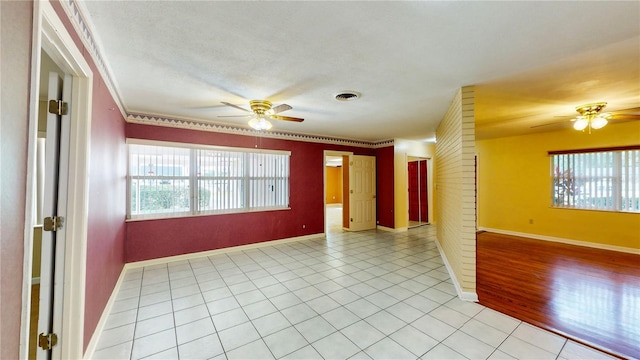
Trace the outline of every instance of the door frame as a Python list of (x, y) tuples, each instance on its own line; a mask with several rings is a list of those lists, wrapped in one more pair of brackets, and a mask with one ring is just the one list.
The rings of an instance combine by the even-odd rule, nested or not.
[(64, 252), (63, 301), (59, 304), (62, 315), (61, 323), (53, 326), (59, 331), (58, 335), (59, 341), (53, 357), (68, 358), (83, 358), (84, 345), (84, 322), (87, 236), (88, 220), (89, 157), (93, 82), (93, 72), (53, 8), (49, 1), (34, 1), (33, 25), (31, 57), (31, 77), (29, 107), (30, 111), (27, 150), (26, 202), (25, 207), (23, 276), (21, 329), (20, 336), (20, 358), (27, 358), (29, 341), (32, 257), (33, 239), (33, 222), (35, 211), (33, 190), (37, 180), (35, 171), (40, 80), (41, 49), (44, 49), (57, 65), (66, 73), (72, 75), (73, 79), (70, 113), (70, 130), (68, 167), (59, 169), (68, 175), (67, 187), (74, 190), (68, 192), (67, 203), (67, 216), (62, 231), (65, 231), (66, 243)]
[[(348, 156), (353, 155), (353, 152), (344, 151), (324, 150), (323, 153), (323, 232), (326, 236), (326, 226), (327, 221), (326, 216), (326, 205), (327, 207), (326, 198), (327, 177), (326, 170), (326, 164), (328, 156)], [(348, 209), (345, 209), (344, 204), (344, 200), (345, 196), (344, 191), (342, 195), (343, 203), (343, 209), (342, 207), (343, 215), (346, 210), (348, 213)], [(343, 168), (344, 170), (344, 163)], [(344, 183), (343, 186), (344, 189)]]
[(433, 174), (433, 159), (430, 157), (426, 157), (422, 155), (416, 155), (406, 154), (405, 159), (405, 164), (404, 168), (405, 178), (407, 182), (406, 186), (408, 191), (404, 192), (407, 194), (406, 208), (407, 216), (407, 226), (409, 222), (408, 212), (409, 212), (408, 184), (408, 164), (412, 159), (417, 160), (426, 160), (427, 176), (427, 208), (428, 216), (427, 223), (432, 225), (434, 221), (433, 216)]

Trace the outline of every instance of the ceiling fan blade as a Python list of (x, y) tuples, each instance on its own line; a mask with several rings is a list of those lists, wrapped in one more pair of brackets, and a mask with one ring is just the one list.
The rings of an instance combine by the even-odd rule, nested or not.
[(271, 115), (270, 118), (278, 120), (290, 121), (297, 122), (302, 122), (305, 120), (301, 118), (300, 118), (284, 116), (275, 115)]
[(610, 118), (610, 120), (619, 121), (633, 121), (640, 120), (640, 115), (626, 114), (613, 114)]
[(274, 107), (273, 106), (269, 112), (271, 114), (278, 114), (278, 113), (292, 109), (292, 108), (290, 105), (286, 104), (281, 104)]
[[(635, 107), (637, 108), (619, 109), (621, 110), (610, 111), (609, 113), (613, 114), (614, 115), (621, 115), (626, 113), (630, 113), (632, 114), (636, 113), (640, 113), (640, 107)], [(609, 111), (605, 111), (603, 112), (607, 112)]]
[(233, 107), (240, 110), (247, 112), (251, 112), (251, 111), (236, 105), (226, 102), (220, 102), (223, 104), (228, 106)]
[(562, 121), (560, 122), (555, 122), (530, 126), (531, 129), (536, 128), (544, 127), (554, 125), (558, 125), (563, 124), (568, 122), (566, 121)]

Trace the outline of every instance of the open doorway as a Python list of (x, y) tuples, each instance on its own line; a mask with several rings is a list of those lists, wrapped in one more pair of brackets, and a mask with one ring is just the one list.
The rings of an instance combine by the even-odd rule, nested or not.
[(41, 50), (39, 105), (37, 128), (36, 159), (34, 188), (33, 191), (34, 195), (35, 209), (32, 228), (33, 234), (32, 260), (31, 275), (31, 309), (29, 315), (29, 344), (28, 359), (36, 359), (36, 355), (38, 334), (38, 323), (40, 316), (40, 295), (41, 265), (43, 230), (43, 220), (46, 215), (50, 215), (43, 209), (45, 193), (45, 152), (47, 132), (47, 116), (49, 80), (49, 74), (53, 73), (62, 78), (65, 74), (44, 50)]
[(343, 231), (343, 160), (342, 156), (332, 155), (327, 155), (325, 158), (325, 233), (335, 233)]
[(416, 157), (408, 157), (407, 170), (408, 188), (409, 228), (425, 225), (429, 223), (428, 204), (428, 168), (427, 163), (428, 159)]
[[(26, 178), (27, 196), (25, 207), (25, 226), (23, 270), (23, 299), (21, 319), (20, 344), (21, 358), (33, 358), (33, 320), (38, 318), (35, 357), (51, 359), (82, 358), (83, 353), (86, 256), (88, 179), (90, 126), (92, 110), (91, 105), (93, 77), (91, 69), (49, 2), (34, 2), (34, 20), (31, 93), (30, 98), (29, 136), (27, 140), (28, 165)], [(45, 127), (41, 126), (40, 111), (48, 114)], [(46, 90), (47, 96), (42, 100), (40, 90)], [(54, 160), (50, 154), (58, 154)], [(50, 115), (57, 120), (49, 121)], [(44, 156), (44, 167), (40, 158)], [(41, 75), (49, 80), (41, 80)], [(46, 140), (41, 139), (46, 132)], [(32, 291), (40, 294), (32, 296)]]

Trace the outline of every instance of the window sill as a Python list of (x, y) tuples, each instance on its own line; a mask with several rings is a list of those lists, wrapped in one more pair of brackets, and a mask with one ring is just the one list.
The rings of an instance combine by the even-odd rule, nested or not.
[(570, 207), (552, 206), (549, 208), (554, 209), (568, 210), (587, 211), (591, 211), (609, 213), (633, 214), (640, 214), (640, 212), (636, 211), (611, 210), (603, 209), (590, 209), (584, 208)]
[(143, 217), (127, 218), (124, 222), (132, 222), (152, 220), (174, 219), (194, 217), (213, 216), (221, 215), (240, 214), (252, 213), (265, 212), (280, 211), (291, 210), (290, 206), (285, 208), (264, 208), (249, 210), (227, 211), (217, 211), (201, 212), (193, 214), (192, 213), (176, 214), (166, 214), (148, 215)]

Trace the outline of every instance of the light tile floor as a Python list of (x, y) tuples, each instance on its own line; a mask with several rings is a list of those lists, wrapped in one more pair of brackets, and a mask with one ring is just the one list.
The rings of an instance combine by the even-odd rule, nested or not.
[(460, 301), (434, 242), (435, 228), (424, 226), (400, 233), (373, 231), (353, 233), (330, 233), (324, 238), (280, 244), (128, 270), (93, 355), (94, 359), (433, 359), (606, 359), (607, 355), (474, 303)]

